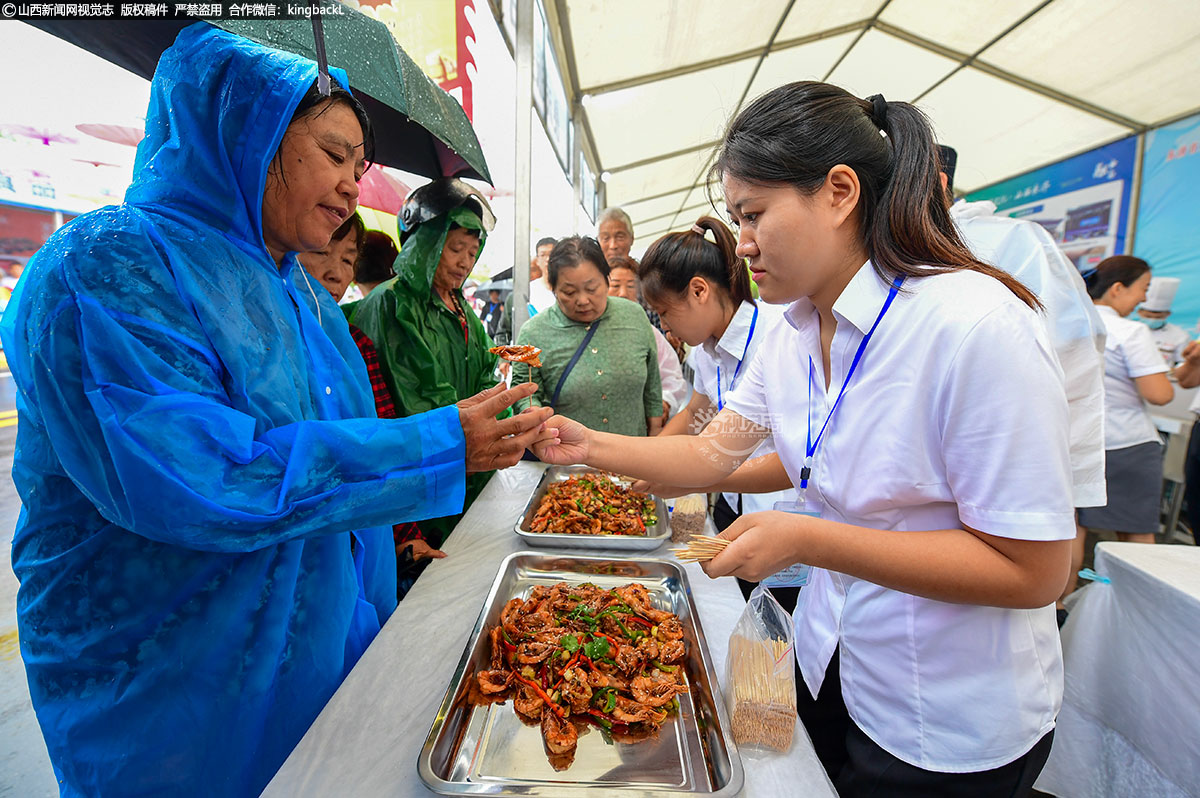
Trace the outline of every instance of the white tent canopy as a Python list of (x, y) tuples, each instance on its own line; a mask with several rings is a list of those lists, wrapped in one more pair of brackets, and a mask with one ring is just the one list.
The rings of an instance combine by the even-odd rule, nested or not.
[(1196, 111), (1200, 105), (1200, 15), (1193, 0), (745, 0), (547, 0), (545, 8), (556, 52), (591, 163), (608, 174), (606, 204), (623, 207), (633, 217), (638, 244), (644, 246), (665, 231), (686, 226), (707, 206), (704, 176), (726, 121), (756, 95), (786, 82), (809, 79), (835, 82), (861, 97), (881, 93), (890, 100), (914, 101), (931, 116), (940, 141), (959, 150), (956, 189), (969, 191)]

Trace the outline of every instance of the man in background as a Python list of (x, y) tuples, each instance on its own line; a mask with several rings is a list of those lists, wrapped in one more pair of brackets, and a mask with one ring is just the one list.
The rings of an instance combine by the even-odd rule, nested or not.
[(501, 298), (501, 291), (497, 288), (490, 288), (487, 293), (488, 299), (480, 310), (479, 314), (487, 330), (489, 336), (494, 342), (498, 342), (498, 334), (502, 327), (504, 308), (504, 303)]
[(633, 227), (632, 221), (628, 214), (619, 207), (611, 207), (603, 210), (597, 220), (597, 240), (607, 260), (611, 260), (617, 257), (630, 257), (630, 251), (634, 242)]
[[(939, 163), (949, 211), (965, 242), (976, 257), (1015, 276), (1035, 294), (1045, 307), (1044, 321), (1048, 336), (1062, 367), (1070, 420), (1069, 436), (1075, 507), (1104, 506), (1107, 502), (1105, 476), (1104, 425), (1104, 357), (1106, 330), (1087, 291), (1082, 277), (1044, 228), (1034, 222), (996, 215), (994, 202), (953, 201), (953, 179), (958, 155), (952, 148), (938, 145)], [(1060, 627), (1067, 614), (1061, 600), (1076, 588), (1076, 573), (1083, 562), (1085, 535), (1084, 529), (1077, 524), (1077, 536), (1072, 553), (1071, 577), (1058, 603)]]
[(548, 280), (548, 263), (550, 254), (557, 242), (553, 237), (544, 237), (538, 241), (535, 247), (535, 257), (531, 259), (530, 272), (529, 317), (533, 317), (539, 312), (553, 305), (556, 301), (555, 297)]

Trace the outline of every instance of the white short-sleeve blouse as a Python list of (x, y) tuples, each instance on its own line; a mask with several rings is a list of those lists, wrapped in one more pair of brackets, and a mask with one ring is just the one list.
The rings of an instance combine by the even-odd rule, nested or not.
[[(994, 278), (967, 271), (907, 280), (875, 332), (816, 453), (807, 494), (823, 504), (823, 518), (900, 533), (968, 526), (995, 536), (1031, 540), (1061, 540), (1075, 537), (1067, 404), (1058, 363), (1035, 313)], [(797, 657), (808, 687), (815, 697), (835, 648), (840, 645), (841, 690), (851, 718), (871, 739), (905, 762), (937, 772), (972, 772), (998, 767), (1023, 755), (1053, 726), (1062, 696), (1062, 660), (1053, 606), (1023, 610), (954, 604), (922, 598), (839, 573), (814, 568), (796, 609)], [(860, 342), (877, 318), (890, 288), (866, 263), (833, 306), (837, 327), (831, 346), (831, 384), (824, 386), (817, 311), (806, 298), (794, 303), (728, 401), (728, 409), (771, 426), (781, 458), (797, 486), (804, 461), (810, 412), (814, 439), (837, 396)], [(806, 381), (811, 355), (816, 375), (810, 408)]]

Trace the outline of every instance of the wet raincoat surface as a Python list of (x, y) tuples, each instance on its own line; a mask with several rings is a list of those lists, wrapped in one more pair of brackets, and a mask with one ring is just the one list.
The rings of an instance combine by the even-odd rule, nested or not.
[(267, 167), (302, 96), (317, 76), (315, 65), (198, 24), (184, 31), (159, 64), (134, 179), (124, 203), (82, 216), (54, 235), (31, 262), (2, 322), (5, 350), (18, 387), (19, 425), (13, 476), (24, 505), (13, 543), (20, 642), (34, 705), (64, 794), (258, 795), (395, 607), (395, 560), (390, 523), (452, 513), (462, 507), (465, 445), (455, 407), (400, 421), (376, 419), (364, 363), (329, 293), (310, 284), (291, 253), (277, 266), (263, 245), (261, 207)]
[[(480, 217), (464, 206), (418, 225), (403, 245), (395, 264), (396, 276), (349, 309), (350, 321), (361, 329), (376, 346), (386, 380), (401, 416), (408, 416), (455, 403), (496, 385), (497, 357), (487, 350), (493, 345), (482, 322), (458, 291), (467, 322), (466, 334), (458, 317), (446, 307), (433, 289), (434, 277), (451, 224), (483, 232)], [(420, 526), (432, 545), (440, 545), (462, 516), (458, 515), (424, 522)], [(467, 476), (465, 510), (482, 490), (494, 472), (484, 472)]]

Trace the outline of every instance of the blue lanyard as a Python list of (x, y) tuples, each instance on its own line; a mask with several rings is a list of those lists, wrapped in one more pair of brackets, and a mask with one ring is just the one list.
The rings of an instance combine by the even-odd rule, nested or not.
[(886, 299), (874, 323), (859, 345), (838, 395), (815, 441), (812, 438), (811, 432), (812, 388), (815, 377), (815, 367), (811, 355), (809, 356), (808, 409), (808, 428), (806, 446), (806, 459), (800, 473), (801, 481), (800, 489), (805, 491), (811, 473), (813, 457), (834, 414), (853, 376), (870, 339), (895, 298), (904, 279), (903, 275), (897, 275)]
[[(746, 359), (749, 347), (752, 341), (759, 312), (759, 309), (756, 304), (743, 355), (737, 364), (730, 383), (730, 389), (732, 390), (736, 382), (740, 370)], [(718, 361), (717, 370), (718, 411), (723, 410), (724, 405), (723, 401), (721, 385), (721, 368)]]

